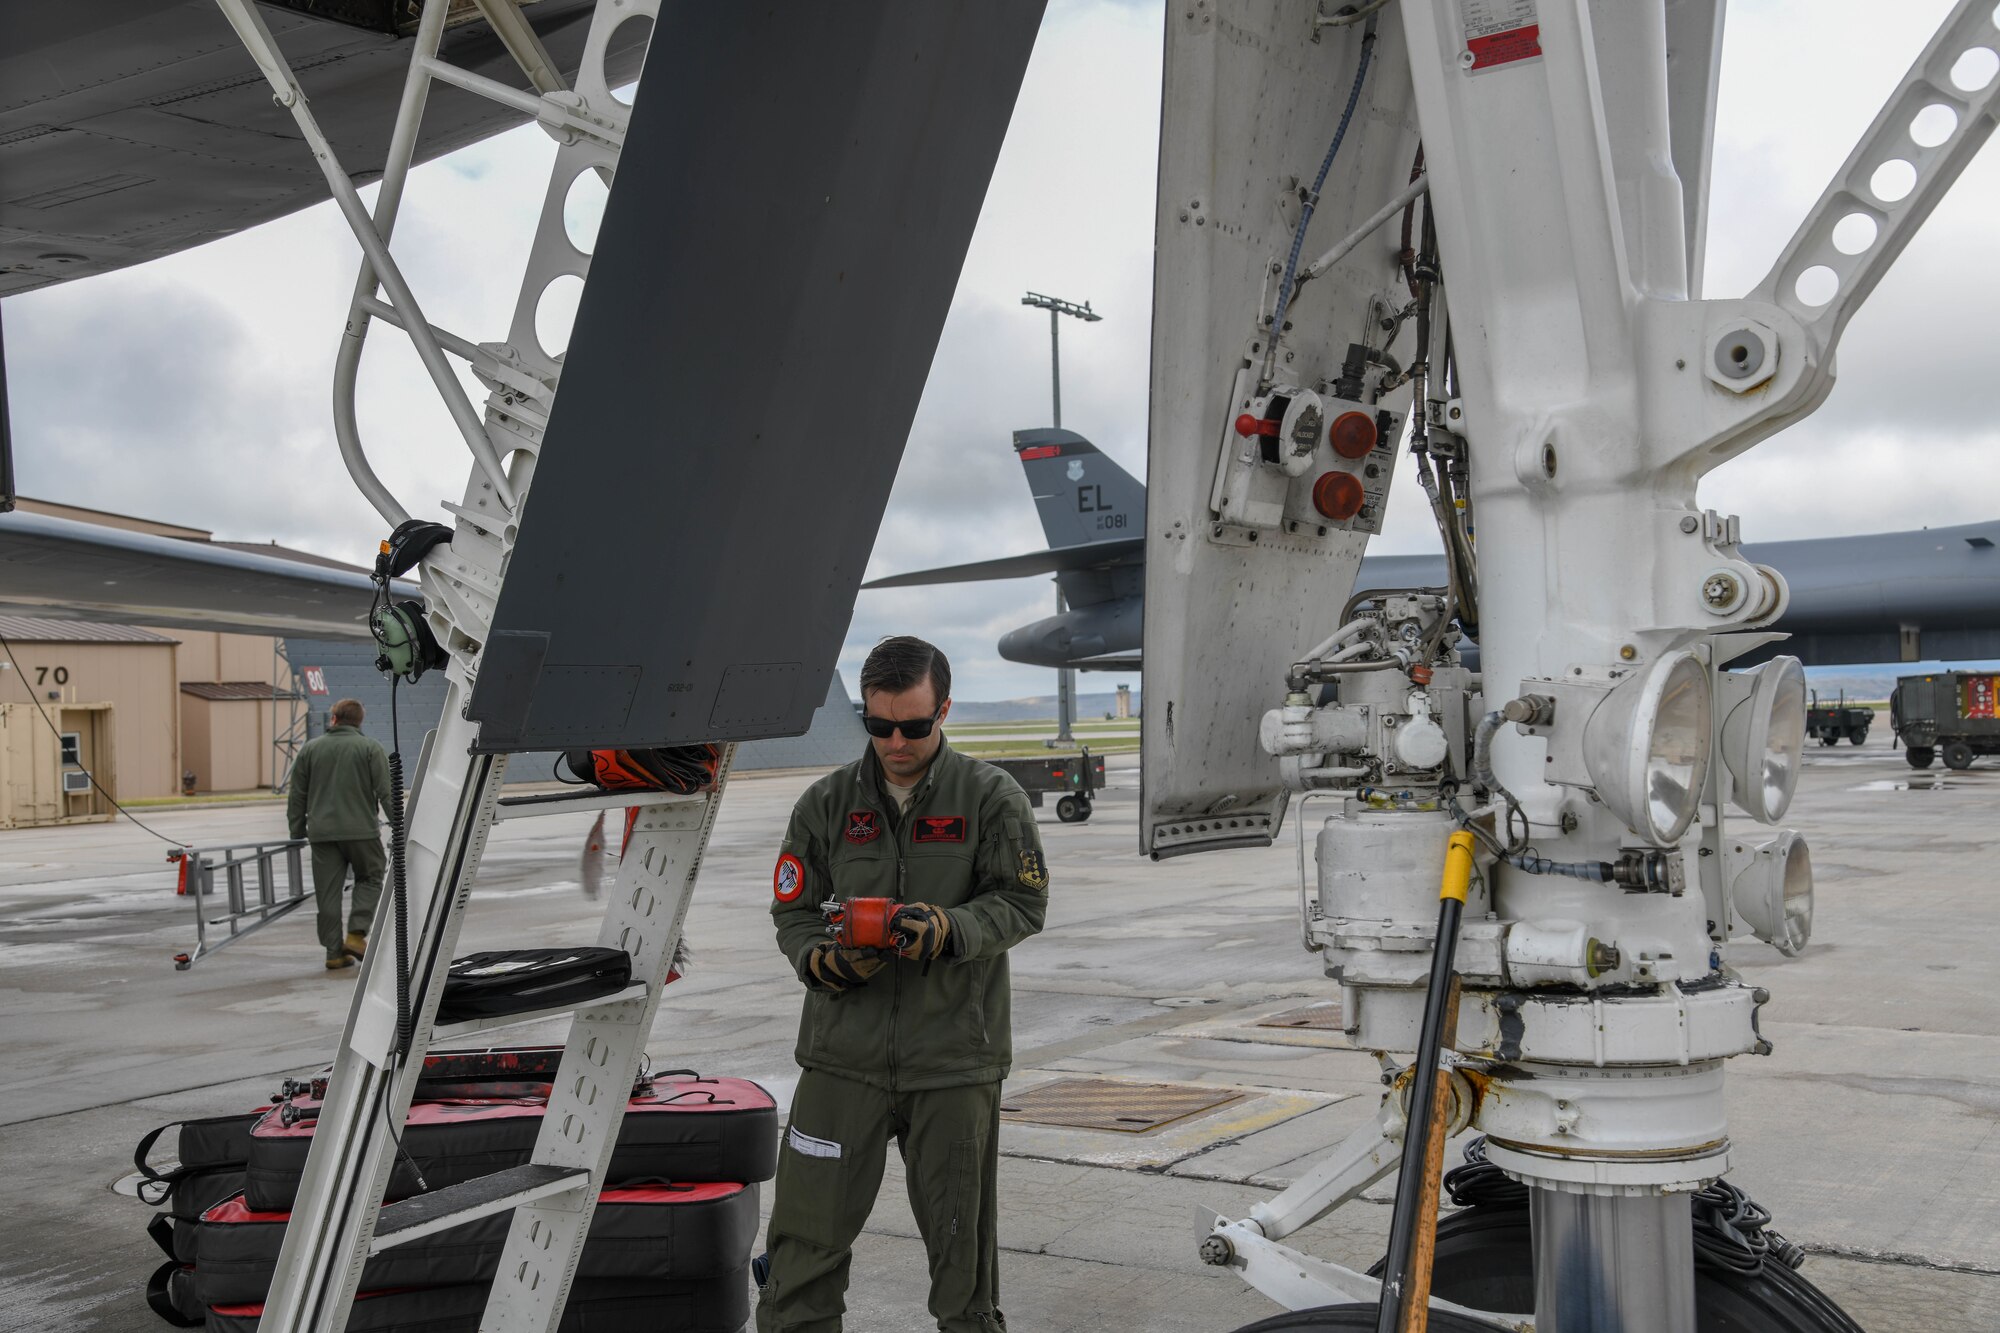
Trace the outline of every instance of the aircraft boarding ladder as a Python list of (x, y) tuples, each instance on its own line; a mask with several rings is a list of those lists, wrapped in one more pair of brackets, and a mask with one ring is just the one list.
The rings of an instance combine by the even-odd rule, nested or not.
[[(451, 656), (444, 718), (425, 741), (408, 824), (404, 912), (385, 912), (364, 965), (261, 1326), (269, 1333), (335, 1333), (345, 1325), (363, 1265), (372, 1253), (481, 1217), (512, 1210), (512, 1227), (481, 1327), (492, 1331), (556, 1329), (663, 988), (725, 781), (732, 749), (725, 748), (713, 791), (688, 797), (624, 793), (500, 798), (505, 756), (472, 753), (480, 725), (463, 717), (473, 678), (468, 671), (490, 624), (562, 364), (536, 335), (536, 311), (552, 281), (586, 276), (591, 259), (566, 234), (563, 209), (571, 184), (587, 170), (609, 183), (630, 117), (612, 94), (603, 71), (606, 51), (619, 25), (656, 16), (659, 0), (600, 0), (592, 17), (576, 87), (567, 87), (514, 0), (475, 0), (535, 89), (528, 93), (445, 63), (437, 55), (452, 0), (426, 0), (372, 217), (308, 109), (305, 96), (253, 0), (216, 0), (284, 106), (292, 112), (364, 254), (335, 374), (335, 418), (342, 454), (357, 484), (392, 527), (409, 517), (366, 462), (353, 403), (361, 351), (372, 320), (384, 320), (409, 334), (475, 460), (452, 540), (426, 556), (420, 569), (432, 628)], [(531, 1163), (381, 1208), (416, 1078), (430, 1044), (569, 1013), (550, 1009), (448, 1025), (434, 1020), (488, 833), (498, 819), (641, 804), (597, 941), (632, 955), (632, 983), (626, 990), (577, 1008)], [(560, 144), (507, 339), (479, 345), (431, 326), (388, 250), (430, 84), (438, 79), (534, 117)], [(446, 355), (461, 357), (490, 391), (483, 413), (474, 408)], [(408, 962), (409, 988), (399, 1014), (398, 961)]]

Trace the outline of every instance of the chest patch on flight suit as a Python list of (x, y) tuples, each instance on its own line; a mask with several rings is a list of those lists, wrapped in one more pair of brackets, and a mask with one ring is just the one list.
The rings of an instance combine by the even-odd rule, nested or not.
[(853, 844), (865, 844), (877, 838), (882, 830), (877, 813), (873, 811), (849, 811), (844, 835), (845, 840)]
[(788, 903), (797, 900), (804, 891), (805, 877), (803, 865), (796, 856), (787, 853), (780, 856), (774, 870), (773, 884), (775, 897), (778, 901)]
[(920, 817), (916, 820), (912, 833), (912, 842), (917, 843), (963, 843), (966, 839), (966, 819), (962, 816), (946, 816), (942, 817)]

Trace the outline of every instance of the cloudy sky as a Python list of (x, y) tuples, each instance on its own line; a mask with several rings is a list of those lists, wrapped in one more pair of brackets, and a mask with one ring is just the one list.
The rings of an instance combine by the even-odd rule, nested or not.
[[(340, 467), (329, 418), (331, 365), (359, 253), (329, 204), (166, 260), (7, 301), (6, 320), (17, 470), (22, 493), (206, 527), (229, 539), (270, 540), (364, 563), (381, 528)], [(898, 478), (870, 574), (1012, 554), (1043, 543), (1010, 443), (1013, 428), (1048, 424), (1047, 316), (1018, 304), (1027, 289), (1093, 302), (1104, 322), (1064, 325), (1063, 421), (1143, 478), (1162, 9), (1148, 0), (1052, 0)], [(1989, 393), (2000, 291), (2000, 160), (1989, 150), (1973, 164), (1845, 333), (1839, 386), (1816, 416), (1708, 478), (1702, 503), (1741, 515), (1752, 541), (1985, 520), (2000, 506), (2000, 426)], [(1734, 0), (1726, 38), (1709, 241), (1707, 296), (1733, 296), (1753, 288), (1949, 6), (1948, 0)], [(537, 130), (522, 128), (415, 172), (396, 237), (399, 256), (432, 322), (479, 339), (503, 329), (554, 149)], [(965, 699), (1049, 693), (1052, 675), (999, 660), (994, 645), (1001, 632), (1053, 610), (1050, 583), (1034, 579), (948, 589), (862, 593), (841, 663), (851, 681), (868, 644), (885, 632), (923, 631), (948, 648)], [(467, 458), (406, 341), (377, 333), (363, 369), (361, 428), (379, 472), (413, 510), (461, 492)], [(1375, 551), (1422, 551), (1433, 545), (1418, 503), (1400, 493)], [(1085, 676), (1083, 689), (1108, 689), (1114, 678)]]

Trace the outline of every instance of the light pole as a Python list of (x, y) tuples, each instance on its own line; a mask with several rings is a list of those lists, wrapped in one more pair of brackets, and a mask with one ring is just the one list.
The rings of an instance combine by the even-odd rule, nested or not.
[[(1088, 322), (1099, 322), (1103, 317), (1094, 312), (1087, 301), (1083, 305), (1029, 291), (1022, 299), (1022, 304), (1048, 310), (1050, 314), (1052, 382), (1052, 425), (1057, 428), (1061, 426), (1059, 327), (1060, 317), (1066, 315)], [(1073, 744), (1075, 671), (1064, 667), (1058, 671), (1058, 733), (1053, 743), (1059, 745)], [(1057, 610), (1059, 615), (1069, 610), (1057, 576)]]

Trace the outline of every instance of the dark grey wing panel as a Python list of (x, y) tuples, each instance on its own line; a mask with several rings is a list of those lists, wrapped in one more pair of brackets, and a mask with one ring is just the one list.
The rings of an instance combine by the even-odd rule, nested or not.
[[(213, 0), (91, 0), (81, 4), (12, 0), (0, 7), (0, 212), (0, 295), (112, 270), (203, 243), (324, 200), (328, 193), (286, 109), (279, 108)], [(263, 12), (344, 165), (361, 184), (379, 177), (412, 50), (409, 40), (269, 7)], [(417, 157), (423, 161), (523, 122), (518, 111), (439, 83), (429, 97)], [(592, 0), (540, 0), (523, 12), (567, 78), (579, 68)], [(450, 63), (519, 88), (527, 83), (491, 28), (481, 20), (448, 28), (439, 53)], [(630, 24), (613, 35), (605, 70), (613, 87), (637, 77), (645, 46), (637, 26)]]
[[(0, 515), (0, 613), (42, 617), (353, 640), (370, 638), (366, 621), (373, 587), (364, 574), (240, 551), (196, 541), (150, 535), (20, 511)], [(412, 584), (398, 589), (404, 596), (419, 597), (421, 593)]]
[[(661, 13), (517, 545), (495, 616), (495, 633), (546, 640), (513, 664), (536, 675), (529, 689), (495, 690), (483, 674), (470, 703), (489, 750), (664, 744), (799, 734), (823, 698), (1040, 20), (1042, 4), (879, 0), (841, 5), (676, 5)], [(623, 702), (611, 718), (607, 681)]]

